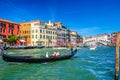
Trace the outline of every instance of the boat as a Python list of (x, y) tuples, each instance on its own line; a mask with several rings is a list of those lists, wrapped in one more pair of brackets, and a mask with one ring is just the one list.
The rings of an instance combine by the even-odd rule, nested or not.
[(95, 50), (97, 46), (98, 45), (92, 44), (90, 46), (90, 50)]
[(40, 63), (51, 62), (58, 61), (62, 60), (69, 59), (73, 56), (74, 56), (77, 51), (77, 50), (76, 48), (73, 52), (72, 48), (71, 51), (72, 49), (71, 53), (66, 55), (54, 57), (42, 58), (34, 58), (31, 56), (11, 56), (6, 53), (6, 50), (2, 50), (2, 59), (7, 62), (19, 62), (32, 63)]
[(35, 46), (17, 46), (15, 47), (11, 47), (7, 49), (33, 49), (37, 47)]
[(38, 50), (39, 49), (45, 48), (45, 46), (37, 46)]
[(53, 49), (67, 49), (69, 48), (63, 47), (53, 47)]

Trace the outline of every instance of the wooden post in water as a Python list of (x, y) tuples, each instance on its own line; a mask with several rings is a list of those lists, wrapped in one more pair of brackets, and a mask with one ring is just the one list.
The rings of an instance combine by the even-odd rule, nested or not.
[(119, 74), (119, 53), (120, 41), (120, 31), (119, 33), (118, 31), (117, 36), (116, 49), (116, 61), (115, 74), (115, 80), (118, 80)]

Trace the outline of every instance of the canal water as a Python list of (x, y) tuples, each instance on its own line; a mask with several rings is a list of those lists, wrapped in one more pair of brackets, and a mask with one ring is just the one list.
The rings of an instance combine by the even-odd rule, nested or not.
[[(115, 66), (115, 48), (111, 47), (99, 47), (95, 50), (90, 50), (87, 48), (80, 48), (75, 56), (68, 60), (59, 61), (47, 63), (38, 64), (32, 63), (34, 64), (24, 63), (16, 63), (4, 62), (0, 56), (0, 80), (114, 80)], [(45, 54), (46, 50), (47, 51), (50, 53), (51, 53), (55, 50), (49, 49), (30, 49), (28, 50), (9, 50), (8, 53), (10, 55), (26, 55), (30, 54), (31, 55), (33, 54), (39, 56), (39, 54)], [(63, 53), (64, 50), (59, 51), (62, 53)]]

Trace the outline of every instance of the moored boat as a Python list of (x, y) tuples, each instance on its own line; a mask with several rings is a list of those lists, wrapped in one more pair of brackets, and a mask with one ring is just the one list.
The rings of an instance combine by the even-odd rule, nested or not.
[(45, 46), (38, 46), (36, 47), (40, 49), (45, 48)]
[(97, 46), (98, 45), (95, 45), (91, 44), (90, 46), (90, 50), (95, 50)]
[(67, 49), (69, 48), (63, 47), (53, 47), (53, 49)]

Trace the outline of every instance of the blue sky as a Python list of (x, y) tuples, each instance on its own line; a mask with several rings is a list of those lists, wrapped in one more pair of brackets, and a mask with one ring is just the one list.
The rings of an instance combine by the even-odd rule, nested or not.
[(52, 20), (53, 22), (57, 22), (59, 21), (66, 25), (69, 29), (77, 31), (80, 34), (84, 36), (91, 35), (101, 34), (106, 33), (110, 33), (118, 31), (120, 31), (120, 0), (0, 0), (0, 18), (11, 20), (18, 23), (21, 22), (33, 20), (40, 20), (45, 21)]

